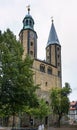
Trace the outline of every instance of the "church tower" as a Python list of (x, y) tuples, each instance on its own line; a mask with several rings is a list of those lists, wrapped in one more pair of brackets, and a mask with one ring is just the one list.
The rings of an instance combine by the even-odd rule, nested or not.
[(28, 55), (27, 54), (31, 56), (31, 58), (34, 58), (32, 59), (37, 58), (37, 34), (34, 30), (34, 20), (30, 14), (30, 8), (28, 5), (28, 14), (24, 17), (23, 22), (23, 29), (21, 30), (19, 35), (20, 41), (23, 45), (24, 51), (24, 56)]
[(58, 77), (61, 77), (61, 46), (57, 35), (53, 21), (52, 19), (52, 23), (50, 31), (48, 40), (46, 48), (46, 62), (54, 66), (58, 69)]
[[(46, 60), (42, 60), (37, 58), (37, 34), (35, 30), (34, 29), (34, 20), (30, 14), (30, 8), (28, 5), (28, 12), (26, 16), (24, 17), (23, 22), (23, 26), (22, 30), (21, 30), (19, 35), (21, 44), (22, 44), (24, 49), (24, 53), (23, 57), (27, 56), (25, 55), (30, 55), (30, 57), (34, 59), (33, 62), (32, 71), (33, 69), (34, 74), (33, 79), (35, 84), (39, 84), (40, 85), (40, 89), (36, 91), (38, 92), (37, 93), (38, 97), (43, 98), (47, 101), (49, 102), (50, 98), (49, 93), (50, 95), (50, 90), (54, 87), (62, 87), (62, 83), (61, 70), (61, 46), (59, 41), (58, 38), (55, 28), (53, 20), (52, 21), (52, 22), (49, 35), (48, 40), (46, 47)], [(40, 46), (41, 48), (41, 45)]]
[[(52, 22), (49, 35), (46, 47), (46, 60), (42, 60), (37, 58), (37, 34), (35, 30), (34, 29), (34, 20), (30, 14), (30, 8), (28, 5), (28, 12), (26, 16), (24, 17), (23, 22), (23, 26), (22, 30), (21, 30), (19, 35), (20, 41), (24, 49), (24, 53), (23, 57), (25, 57), (27, 54), (31, 56), (30, 57), (34, 59), (33, 62), (32, 71), (33, 69), (34, 74), (33, 78), (34, 82), (34, 84), (38, 84), (40, 85), (38, 90), (36, 92), (38, 97), (41, 98), (45, 99), (46, 102), (50, 104), (50, 92), (52, 88), (58, 87), (62, 87), (62, 82), (61, 65), (61, 46), (56, 32), (53, 20), (52, 21)], [(47, 126), (47, 122), (49, 123), (47, 118), (46, 117), (45, 123)], [(50, 122), (52, 121), (50, 120), (49, 120)], [(40, 46), (41, 48), (41, 45)]]

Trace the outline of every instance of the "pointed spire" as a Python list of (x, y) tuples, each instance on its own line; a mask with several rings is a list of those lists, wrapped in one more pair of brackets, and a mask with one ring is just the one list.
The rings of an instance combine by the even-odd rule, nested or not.
[(52, 23), (50, 31), (48, 40), (47, 45), (47, 46), (51, 44), (60, 44), (58, 38), (55, 28), (54, 23), (53, 17), (52, 19)]

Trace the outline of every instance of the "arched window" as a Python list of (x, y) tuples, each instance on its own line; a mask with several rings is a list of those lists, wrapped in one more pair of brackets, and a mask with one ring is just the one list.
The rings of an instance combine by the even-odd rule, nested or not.
[(33, 55), (33, 51), (30, 51), (30, 55)]
[(45, 86), (49, 85), (48, 84), (48, 82), (45, 82)]
[(40, 66), (40, 70), (41, 72), (45, 72), (45, 65), (41, 64)]
[(58, 77), (61, 77), (61, 73), (62, 72), (58, 71)]
[(48, 74), (52, 74), (52, 68), (48, 67), (47, 72)]
[(60, 55), (58, 53), (58, 58), (60, 58)]
[(32, 26), (32, 23), (30, 19), (30, 26)]
[(30, 45), (33, 46), (33, 42), (31, 42)]
[(26, 20), (26, 25), (28, 25), (28, 20)]
[(57, 48), (58, 52), (60, 49), (58, 46)]

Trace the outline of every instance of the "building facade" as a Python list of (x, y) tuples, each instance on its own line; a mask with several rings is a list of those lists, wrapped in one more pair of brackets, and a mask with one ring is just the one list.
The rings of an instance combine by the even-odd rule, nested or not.
[(70, 101), (70, 106), (68, 116), (71, 124), (72, 123), (77, 122), (77, 101), (72, 101), (71, 103)]
[[(40, 88), (37, 93), (41, 98), (45, 98), (46, 101), (49, 101), (49, 91), (50, 91), (52, 87), (62, 87), (62, 80), (61, 63), (61, 46), (59, 41), (58, 38), (55, 28), (53, 20), (52, 21), (52, 22), (49, 35), (47, 44), (46, 45), (46, 60), (39, 60), (37, 57), (37, 33), (34, 29), (34, 20), (30, 14), (30, 8), (28, 8), (28, 14), (24, 17), (23, 22), (23, 27), (20, 32), (19, 34), (20, 42), (22, 43), (24, 50), (24, 54), (23, 56), (24, 58), (27, 54), (31, 56), (34, 60), (33, 64), (34, 78), (34, 83), (36, 84), (40, 84)], [(41, 45), (40, 46), (41, 48)]]

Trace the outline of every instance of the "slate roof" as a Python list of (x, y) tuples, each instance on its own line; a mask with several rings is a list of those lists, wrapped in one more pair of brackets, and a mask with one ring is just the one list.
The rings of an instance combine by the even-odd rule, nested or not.
[(50, 31), (48, 40), (47, 45), (47, 46), (51, 44), (59, 44), (60, 46), (60, 44), (56, 31), (53, 21), (52, 19), (52, 23)]

